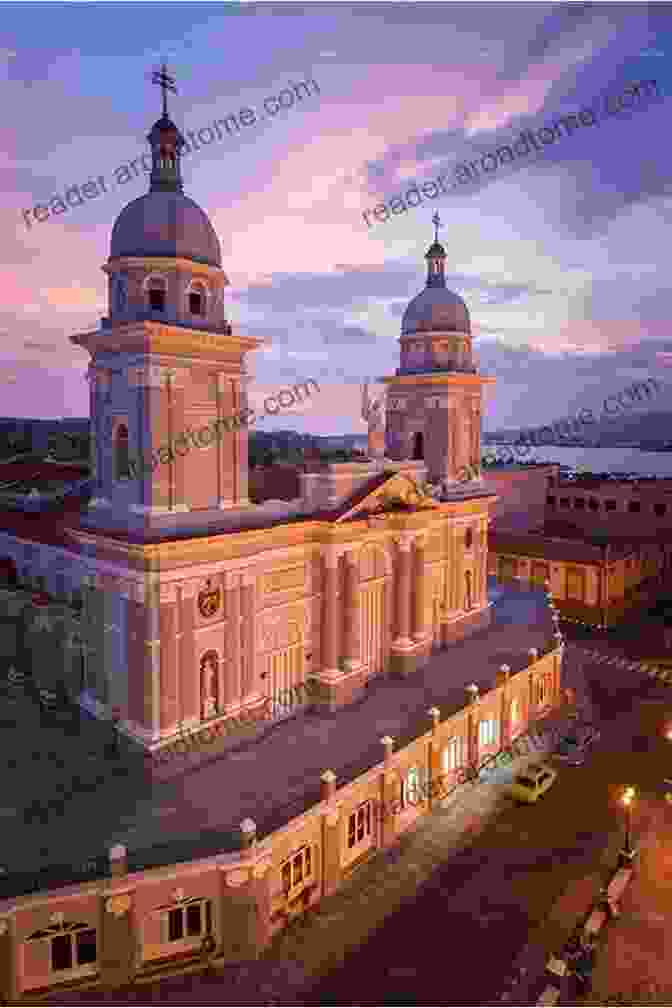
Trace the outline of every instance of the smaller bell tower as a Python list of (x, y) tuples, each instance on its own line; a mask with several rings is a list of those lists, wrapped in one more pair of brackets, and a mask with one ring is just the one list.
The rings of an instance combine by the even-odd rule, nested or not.
[(459, 296), (448, 289), (445, 274), (446, 251), (438, 239), (440, 220), (437, 212), (432, 219), (435, 226), (434, 240), (426, 254), (427, 276), (425, 289), (411, 301), (403, 316), (400, 343), (400, 365), (394, 376), (381, 378), (388, 385), (387, 402), (386, 454), (390, 459), (424, 461), (429, 481), (447, 484), (462, 484), (464, 472), (480, 472), (482, 399), (484, 385), (494, 384), (495, 379), (479, 375), (472, 356), (472, 342), (469, 313), (465, 304)]

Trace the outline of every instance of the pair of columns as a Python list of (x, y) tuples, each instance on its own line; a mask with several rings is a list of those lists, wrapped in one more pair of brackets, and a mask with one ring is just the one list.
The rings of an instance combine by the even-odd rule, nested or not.
[[(344, 579), (343, 608), (339, 609), (339, 555), (329, 552), (325, 557), (323, 670), (328, 677), (338, 675), (341, 646), (346, 669), (350, 671), (361, 664), (359, 594), (360, 585), (357, 553), (347, 550)], [(396, 540), (398, 546), (395, 585), (395, 602), (396, 624), (392, 647), (407, 651), (426, 638), (425, 617), (426, 579), (425, 568), (425, 545), (422, 539), (403, 536)]]

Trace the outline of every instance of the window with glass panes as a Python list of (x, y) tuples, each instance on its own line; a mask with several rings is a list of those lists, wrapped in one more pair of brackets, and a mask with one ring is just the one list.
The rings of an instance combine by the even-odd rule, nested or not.
[(54, 972), (58, 972), (70, 970), (95, 963), (97, 959), (97, 938), (96, 929), (84, 923), (69, 923), (64, 921), (29, 935), (28, 942), (48, 941), (50, 949), (50, 969)]
[(312, 849), (309, 844), (299, 850), (284, 862), (281, 866), (281, 874), (283, 891), (287, 893), (306, 883), (312, 876)]
[(481, 720), (479, 723), (479, 747), (486, 747), (495, 744), (498, 736), (497, 725), (497, 720), (493, 718)]
[(443, 750), (442, 759), (442, 766), (444, 774), (456, 770), (462, 765), (462, 739), (457, 736), (449, 739)]
[(370, 838), (372, 833), (372, 805), (371, 801), (366, 801), (359, 806), (348, 818), (348, 837), (347, 841), (348, 849), (351, 849)]
[(164, 942), (172, 942), (188, 940), (198, 940), (211, 931), (211, 913), (210, 900), (194, 899), (162, 912), (162, 935)]

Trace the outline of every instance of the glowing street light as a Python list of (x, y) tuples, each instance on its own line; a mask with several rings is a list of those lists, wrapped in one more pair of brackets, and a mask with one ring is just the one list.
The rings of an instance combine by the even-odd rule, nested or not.
[(633, 804), (636, 799), (635, 787), (627, 787), (624, 791), (621, 800), (625, 810), (626, 825), (625, 826), (625, 841), (623, 850), (621, 852), (620, 860), (622, 865), (630, 865), (635, 855), (636, 851), (632, 849), (631, 835), (632, 831), (632, 810)]

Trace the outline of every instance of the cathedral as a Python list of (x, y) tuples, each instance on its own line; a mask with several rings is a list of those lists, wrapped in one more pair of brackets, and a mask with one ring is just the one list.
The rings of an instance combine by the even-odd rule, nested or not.
[[(494, 380), (480, 376), (473, 362), (469, 313), (462, 299), (446, 287), (444, 249), (436, 234), (426, 254), (426, 287), (409, 303), (402, 320), (399, 368), (387, 377), (387, 418), (378, 443), (372, 437), (367, 461), (318, 466), (302, 475), (299, 499), (254, 506), (248, 498), (248, 428), (229, 419), (245, 415), (249, 357), (263, 340), (239, 334), (227, 318), (220, 242), (207, 215), (183, 190), (181, 159), (184, 138), (165, 110), (148, 135), (152, 161), (149, 192), (125, 206), (114, 224), (107, 263), (109, 310), (97, 329), (70, 337), (91, 355), (89, 370), (93, 492), (87, 511), (66, 514), (55, 533), (5, 524), (0, 547), (18, 572), (40, 574), (43, 590), (54, 597), (75, 592), (81, 600), (81, 663), (63, 650), (67, 689), (94, 716), (116, 720), (122, 733), (154, 752), (182, 735), (242, 717), (265, 720), (286, 717), (289, 709), (277, 700), (290, 689), (328, 712), (357, 700), (375, 677), (414, 675), (431, 653), (485, 626), (489, 617), (487, 590), (487, 527), (494, 495), (487, 491), (478, 473), (483, 386)], [(180, 439), (194, 430), (194, 450), (178, 451)], [(160, 465), (137, 466), (158, 453)], [(473, 480), (460, 478), (469, 465)], [(313, 689), (296, 692), (310, 679)]]

